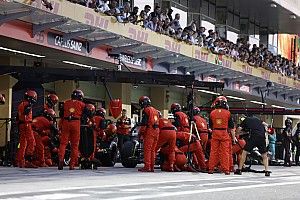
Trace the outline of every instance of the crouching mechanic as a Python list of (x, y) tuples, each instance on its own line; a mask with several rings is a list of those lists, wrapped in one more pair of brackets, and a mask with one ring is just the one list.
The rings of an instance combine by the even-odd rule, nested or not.
[[(177, 138), (176, 138), (178, 142), (177, 143), (180, 151), (184, 152), (185, 153), (193, 153), (194, 159), (195, 157), (195, 162), (197, 169), (197, 170), (201, 171), (206, 170), (206, 166), (204, 153), (203, 152), (202, 147), (199, 140), (197, 140), (196, 136), (191, 134), (187, 132), (177, 132)], [(190, 139), (191, 136), (191, 141)]]
[(138, 171), (143, 172), (154, 172), (154, 168), (156, 153), (156, 147), (159, 136), (159, 114), (157, 110), (153, 107), (151, 106), (151, 102), (148, 96), (142, 96), (139, 100), (139, 104), (143, 110), (143, 115), (141, 125), (140, 133), (143, 138), (144, 142), (144, 167), (139, 169)]
[(62, 128), (60, 140), (59, 153), (59, 162), (58, 169), (63, 170), (64, 159), (66, 147), (70, 140), (71, 148), (71, 153), (70, 157), (71, 157), (69, 169), (74, 171), (75, 166), (78, 162), (79, 147), (80, 133), (80, 121), (84, 112), (86, 112), (85, 105), (83, 102), (84, 95), (82, 91), (77, 89), (72, 92), (71, 99), (65, 101), (60, 114), (62, 117)]
[(52, 109), (45, 109), (42, 114), (42, 115), (37, 117), (33, 119), (32, 126), (32, 127), (34, 134), (36, 145), (35, 151), (36, 157), (37, 158), (35, 164), (36, 165), (40, 167), (48, 167), (48, 166), (45, 162), (45, 144), (47, 144), (50, 139), (49, 137), (50, 135), (51, 129), (55, 129), (53, 122), (55, 118), (56, 115), (54, 110)]
[(174, 170), (175, 157), (176, 137), (176, 129), (169, 120), (164, 118), (160, 117), (159, 122), (159, 128), (160, 132), (159, 133), (159, 137), (156, 149), (157, 149), (156, 152), (162, 147), (168, 147), (168, 152), (164, 155), (166, 155), (167, 159), (168, 166), (166, 166), (164, 167), (164, 171), (173, 172)]
[(270, 176), (270, 172), (268, 168), (268, 162), (267, 151), (265, 135), (265, 128), (261, 120), (254, 116), (249, 116), (242, 121), (241, 125), (237, 129), (237, 134), (240, 135), (247, 133), (249, 133), (249, 138), (246, 142), (246, 144), (242, 153), (238, 169), (236, 170), (234, 174), (241, 175), (242, 173), (242, 168), (245, 162), (247, 154), (252, 151), (254, 147), (257, 147), (262, 156), (265, 169), (265, 176)]
[[(231, 174), (230, 173), (230, 167), (231, 165), (229, 157), (231, 156), (231, 143), (230, 145), (231, 140), (235, 141), (235, 135), (233, 131), (234, 125), (233, 121), (231, 117), (231, 114), (228, 109), (227, 99), (223, 96), (218, 96), (211, 106), (215, 109), (210, 113), (210, 122), (209, 124), (212, 130), (211, 148), (209, 162), (209, 174), (212, 174), (216, 166), (220, 163), (222, 171), (227, 175)], [(231, 132), (231, 139), (229, 132)]]

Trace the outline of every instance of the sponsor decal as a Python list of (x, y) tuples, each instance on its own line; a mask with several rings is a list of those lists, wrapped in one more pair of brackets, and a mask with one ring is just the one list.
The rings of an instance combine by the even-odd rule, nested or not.
[(247, 65), (243, 65), (242, 68), (242, 72), (248, 74), (252, 75), (252, 67), (251, 67)]
[(224, 67), (228, 68), (232, 68), (232, 61), (231, 60), (223, 59), (222, 64)]
[(279, 85), (280, 84), (287, 85), (287, 79), (283, 77), (280, 77), (279, 75), (278, 80)]
[(138, 58), (134, 58), (133, 56), (122, 54), (120, 54), (120, 57), (121, 61), (122, 61), (127, 64), (135, 65), (136, 66), (143, 67), (145, 66), (145, 62), (144, 59)]
[(293, 86), (296, 88), (300, 88), (300, 84), (299, 81), (294, 81)]
[(130, 27), (128, 31), (129, 37), (130, 38), (134, 40), (140, 41), (141, 42), (145, 42), (145, 44), (148, 40), (148, 33), (144, 31), (139, 30), (135, 28)]
[(246, 85), (241, 85), (243, 86), (240, 86), (239, 90), (245, 92), (250, 93), (250, 87)]
[(181, 48), (181, 44), (180, 44), (177, 42), (172, 41), (168, 40), (165, 40), (165, 49), (176, 53), (180, 53)]
[(270, 80), (271, 72), (263, 71), (261, 71), (261, 77), (266, 80)]
[(61, 35), (49, 32), (48, 35), (48, 44), (51, 45), (60, 47), (64, 49), (68, 49), (74, 51), (82, 53), (87, 53), (87, 46), (85, 42), (80, 41), (72, 39), (66, 40), (65, 41), (62, 35)]
[(201, 50), (195, 50), (195, 58), (199, 60), (207, 62), (208, 60), (208, 53), (200, 51)]
[(102, 29), (106, 29), (108, 28), (109, 20), (104, 18), (105, 17), (98, 16), (100, 15), (95, 15), (94, 13), (86, 12), (84, 16), (85, 18), (86, 24), (97, 27)]
[(218, 80), (214, 77), (212, 77), (208, 76), (210, 77), (206, 77), (205, 76), (204, 81), (211, 82), (215, 82)]

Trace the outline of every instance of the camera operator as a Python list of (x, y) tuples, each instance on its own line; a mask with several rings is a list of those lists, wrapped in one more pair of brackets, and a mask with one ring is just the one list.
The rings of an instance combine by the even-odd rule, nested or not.
[(268, 162), (267, 151), (265, 135), (265, 128), (261, 120), (254, 116), (248, 116), (242, 121), (241, 125), (237, 129), (237, 135), (241, 135), (249, 133), (249, 137), (246, 141), (246, 144), (242, 153), (241, 159), (240, 160), (239, 167), (235, 172), (234, 174), (241, 175), (242, 173), (242, 168), (245, 162), (247, 154), (252, 151), (254, 147), (257, 147), (262, 156), (263, 160), (263, 164), (265, 168), (265, 176), (270, 176), (270, 172), (268, 168)]

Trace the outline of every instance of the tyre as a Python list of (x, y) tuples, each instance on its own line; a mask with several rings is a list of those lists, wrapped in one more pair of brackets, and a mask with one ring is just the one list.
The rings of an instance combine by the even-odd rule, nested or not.
[(101, 162), (102, 166), (107, 167), (112, 167), (114, 166), (116, 162), (117, 156), (116, 152), (109, 151), (106, 153), (102, 153), (99, 158), (100, 162)]
[(138, 162), (137, 152), (135, 148), (135, 142), (131, 141), (128, 141), (123, 144), (123, 148), (121, 150), (121, 161), (122, 165), (126, 168), (135, 168), (137, 166)]

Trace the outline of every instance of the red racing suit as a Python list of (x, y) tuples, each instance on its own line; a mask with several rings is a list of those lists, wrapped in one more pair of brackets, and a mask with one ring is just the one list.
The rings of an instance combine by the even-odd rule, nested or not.
[(44, 103), (44, 110), (51, 109), (55, 110), (54, 106), (50, 106), (46, 103), (45, 105)]
[(70, 140), (71, 148), (71, 156), (70, 167), (74, 167), (77, 164), (79, 151), (78, 149), (80, 137), (80, 120), (82, 116), (85, 106), (86, 105), (82, 102), (77, 100), (68, 100), (64, 102), (63, 110), (62, 127), (60, 142), (59, 151), (59, 161), (62, 163), (65, 155), (65, 150), (68, 143)]
[[(186, 169), (186, 165), (187, 159), (184, 153), (185, 152), (180, 151), (176, 145), (174, 150), (175, 154), (175, 157), (174, 170), (185, 171)], [(166, 162), (165, 160), (161, 165), (162, 172), (163, 171), (169, 171), (170, 164), (167, 159)], [(169, 152), (169, 146), (165, 146), (167, 147), (162, 147), (160, 151), (161, 151), (162, 154), (167, 155)]]
[(94, 152), (91, 157), (91, 159), (93, 159), (97, 150), (96, 143), (97, 145), (97, 138), (99, 138), (103, 139), (105, 137), (105, 133), (104, 131), (106, 128), (105, 118), (104, 118), (100, 116), (95, 116), (93, 117), (94, 129)]
[(232, 146), (232, 155), (235, 155), (236, 157), (237, 163), (239, 163), (243, 149), (246, 143), (247, 142), (243, 139), (237, 139), (237, 143), (233, 145)]
[(31, 106), (28, 101), (23, 100), (19, 105), (18, 108), (18, 115), (19, 135), (20, 133), (19, 139), (20, 147), (18, 152), (17, 155), (18, 166), (21, 167), (25, 167), (25, 152), (27, 156), (32, 156), (34, 152), (35, 146), (35, 142), (34, 135), (32, 129), (32, 110)]
[(187, 115), (183, 112), (179, 111), (174, 114), (174, 120), (175, 120), (174, 124), (178, 131), (190, 132), (189, 120)]
[(190, 146), (188, 143), (189, 143), (190, 133), (186, 132), (177, 132), (177, 140), (181, 140), (180, 141), (182, 145), (179, 148), (183, 153), (192, 152), (195, 156), (197, 160), (197, 164), (199, 169), (201, 169), (205, 170), (206, 168), (205, 157), (203, 152), (202, 147), (198, 139), (197, 141), (195, 135), (192, 135)]
[(149, 106), (144, 108), (143, 113), (142, 123), (141, 126), (142, 126), (140, 131), (143, 137), (144, 143), (144, 169), (147, 171), (154, 171), (154, 167), (156, 154), (156, 147), (159, 136), (159, 114), (157, 110), (151, 106)]
[(229, 158), (231, 147), (231, 138), (228, 132), (229, 130), (234, 128), (234, 125), (229, 111), (225, 109), (214, 109), (210, 114), (210, 126), (212, 130), (211, 149), (210, 153), (209, 166), (209, 172), (213, 172), (214, 169), (218, 164), (220, 160), (221, 169), (226, 173), (229, 173), (231, 164), (230, 163)]
[(131, 126), (131, 122), (129, 118), (127, 117), (120, 117), (117, 121), (117, 134), (124, 135), (129, 135)]
[(32, 127), (34, 134), (36, 145), (35, 152), (37, 159), (37, 165), (40, 166), (45, 166), (45, 142), (49, 141), (49, 137), (50, 131), (52, 124), (48, 119), (43, 116), (40, 116), (33, 119)]
[(195, 115), (197, 116), (194, 116), (194, 121), (196, 124), (198, 131), (198, 132), (200, 136), (201, 142), (203, 149), (203, 151), (206, 151), (206, 148), (208, 140), (208, 127), (207, 123), (205, 119), (199, 115)]
[(173, 166), (175, 162), (175, 156), (176, 138), (176, 132), (175, 128), (172, 124), (168, 119), (160, 118), (159, 121), (159, 130), (160, 130), (159, 134), (159, 138), (157, 143), (156, 152), (162, 147), (165, 146), (163, 147), (169, 146), (168, 151), (166, 155), (168, 162), (169, 165), (167, 171), (173, 170)]

